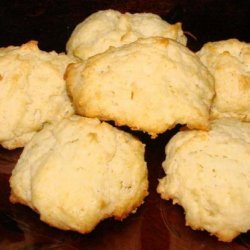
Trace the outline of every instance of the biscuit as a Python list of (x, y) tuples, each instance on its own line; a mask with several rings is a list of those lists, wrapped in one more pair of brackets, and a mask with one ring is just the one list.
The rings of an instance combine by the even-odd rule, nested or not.
[(19, 147), (23, 147), (42, 126), (46, 123), (50, 123), (56, 121), (73, 114), (73, 108), (70, 100), (67, 94), (65, 82), (63, 78), (66, 66), (70, 63), (76, 62), (64, 54), (58, 54), (55, 52), (46, 52), (39, 50), (36, 41), (31, 41), (21, 46), (11, 46), (4, 48), (0, 48), (0, 143), (4, 148), (13, 149)]
[(160, 180), (157, 190), (161, 195), (162, 198), (167, 200), (171, 199), (184, 208), (186, 220), (186, 224), (196, 230), (206, 230), (211, 234), (217, 236), (220, 241), (230, 242), (241, 233), (246, 232), (250, 229), (250, 155), (250, 124), (236, 120), (226, 118), (212, 121), (211, 131), (189, 130), (178, 132), (170, 141), (166, 148), (166, 156), (163, 166), (166, 176)]
[(140, 39), (133, 43), (117, 48), (111, 49), (103, 53), (90, 58), (86, 61), (75, 64), (71, 64), (67, 69), (65, 76), (69, 94), (72, 98), (77, 114), (89, 117), (97, 117), (102, 120), (111, 120), (115, 121), (116, 125), (126, 125), (136, 130), (141, 130), (148, 133), (154, 137), (179, 123), (184, 124), (191, 128), (206, 129), (210, 126), (208, 121), (211, 102), (214, 94), (214, 85), (213, 78), (208, 71), (202, 64), (196, 55), (187, 48), (171, 39), (155, 37), (151, 38)]
[(97, 119), (93, 119), (76, 116), (72, 116), (53, 125), (48, 125), (38, 132), (26, 146), (18, 162), (13, 171), (10, 179), (11, 193), (10, 202), (26, 204), (39, 213), (42, 221), (60, 229), (77, 231), (81, 233), (89, 233), (103, 219), (111, 217), (121, 220), (143, 203), (148, 190), (147, 169), (144, 159), (144, 145), (133, 136)]
[(214, 42), (210, 42), (204, 45), (201, 50), (197, 53), (201, 60), (208, 68), (214, 76), (215, 80), (215, 89), (216, 95), (212, 107), (211, 115), (213, 119), (227, 117), (235, 118), (244, 121), (250, 122), (250, 44), (234, 39), (229, 39), (229, 40)]
[(99, 11), (91, 15), (82, 22), (78, 24), (72, 33), (66, 45), (66, 49), (68, 53), (84, 60), (91, 56), (101, 53), (112, 47), (118, 47), (133, 42), (139, 38), (143, 38), (155, 36), (159, 36), (174, 39), (183, 44), (186, 45), (187, 40), (182, 30), (181, 23), (177, 23), (172, 25), (162, 19), (157, 15), (149, 13), (138, 13), (134, 14), (128, 13), (123, 14), (118, 11), (112, 10), (106, 10), (102, 11)]

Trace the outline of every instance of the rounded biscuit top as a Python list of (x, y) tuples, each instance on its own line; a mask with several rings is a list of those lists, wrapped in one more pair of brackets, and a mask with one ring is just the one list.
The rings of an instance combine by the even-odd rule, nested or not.
[(11, 149), (18, 147), (23, 147), (30, 140), (34, 133), (41, 129), (44, 124), (58, 121), (63, 118), (73, 114), (73, 108), (66, 91), (66, 86), (63, 77), (67, 65), (76, 61), (63, 54), (59, 54), (55, 52), (46, 52), (39, 49), (36, 41), (31, 41), (21, 46), (11, 46), (4, 48), (0, 48), (0, 144), (5, 147)]
[(118, 125), (126, 125), (136, 130), (141, 130), (150, 134), (154, 137), (173, 127), (177, 124), (187, 124), (189, 128), (208, 129), (209, 125), (208, 121), (211, 102), (214, 94), (213, 78), (194, 53), (184, 46), (170, 39), (158, 37), (150, 38), (140, 39), (133, 43), (117, 48), (111, 49), (103, 53), (90, 58), (86, 61), (79, 63), (70, 65), (67, 69), (65, 77), (69, 92), (72, 98), (77, 113), (89, 117), (97, 117), (103, 120), (113, 120)]
[(54, 125), (47, 125), (38, 133), (31, 140), (26, 146), (18, 162), (13, 171), (10, 179), (11, 193), (10, 200), (15, 203), (21, 203), (27, 205), (39, 213), (41, 220), (52, 226), (65, 230), (73, 230), (82, 233), (87, 233), (93, 230), (98, 223), (105, 218), (114, 217), (120, 221), (142, 204), (148, 190), (147, 169), (144, 159), (144, 145), (133, 136), (97, 119), (93, 119), (76, 116), (72, 116)]
[(163, 163), (163, 167), (166, 174), (160, 181), (157, 190), (163, 199), (171, 199), (175, 203), (180, 205), (185, 209), (186, 224), (197, 230), (206, 230), (211, 234), (217, 236), (219, 240), (227, 242), (231, 241), (241, 233), (247, 232), (250, 228), (250, 152), (250, 124), (236, 120), (225, 118), (212, 121), (210, 131), (187, 130), (177, 133), (170, 141), (166, 147), (166, 158)]
[(212, 118), (216, 118), (229, 117), (238, 119), (244, 121), (250, 121), (250, 47), (249, 43), (242, 42), (236, 39), (229, 39), (224, 41), (210, 42), (204, 45), (201, 50), (197, 54), (201, 60), (208, 68), (215, 78), (215, 89), (216, 95), (212, 107), (212, 113), (211, 111)]
[(185, 45), (186, 45), (187, 40), (182, 30), (180, 23), (170, 24), (159, 17), (158, 15), (150, 13), (134, 13), (136, 14), (127, 13), (123, 14), (118, 11), (112, 10), (107, 10), (99, 11), (91, 15), (82, 22), (78, 24), (72, 33), (67, 43), (66, 48), (68, 54), (73, 55), (84, 60), (91, 56), (101, 53), (112, 47), (118, 47), (133, 42), (139, 38), (143, 38), (157, 36), (172, 38)]

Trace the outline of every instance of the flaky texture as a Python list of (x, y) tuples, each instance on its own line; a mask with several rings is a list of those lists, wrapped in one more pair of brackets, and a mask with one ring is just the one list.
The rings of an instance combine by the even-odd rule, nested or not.
[(114, 120), (117, 125), (126, 125), (136, 130), (141, 130), (150, 134), (154, 137), (170, 128), (174, 127), (176, 123), (187, 124), (189, 128), (207, 129), (209, 125), (208, 121), (211, 102), (214, 94), (214, 83), (212, 77), (206, 68), (202, 65), (197, 56), (184, 46), (170, 39), (164, 38), (156, 37), (152, 38), (140, 39), (133, 43), (109, 50), (104, 53), (88, 59), (87, 61), (81, 63), (70, 65), (67, 69), (65, 77), (69, 93), (72, 97), (74, 105), (78, 114), (89, 117), (97, 117), (103, 120)]
[(213, 104), (211, 114), (213, 118), (232, 117), (244, 121), (250, 121), (250, 43), (241, 42), (235, 38), (223, 41), (215, 42), (210, 42), (204, 45), (202, 49), (197, 53), (201, 60), (208, 68), (214, 76), (215, 80), (215, 87), (216, 95)]
[(128, 13), (123, 14), (118, 11), (112, 10), (105, 10), (103, 11), (99, 11), (91, 15), (82, 22), (78, 24), (72, 33), (67, 43), (66, 48), (68, 53), (84, 60), (91, 56), (101, 53), (112, 47), (118, 47), (133, 42), (139, 38), (143, 38), (157, 36), (165, 37), (174, 39), (183, 44), (186, 45), (187, 40), (182, 30), (180, 22), (172, 25), (163, 20), (157, 15), (149, 13), (138, 13), (134, 14)]
[(0, 144), (6, 148), (11, 149), (24, 146), (32, 137), (46, 123), (51, 123), (73, 114), (73, 108), (66, 91), (66, 86), (63, 77), (65, 70), (68, 64), (75, 61), (64, 54), (58, 54), (55, 52), (46, 52), (39, 50), (36, 41), (31, 41), (19, 47), (10, 46), (6, 48), (0, 48)]
[(250, 229), (250, 153), (250, 124), (227, 118), (222, 119), (213, 121), (211, 130), (207, 132), (203, 131), (183, 131), (176, 134), (171, 140), (166, 148), (166, 159), (162, 164), (167, 176), (160, 180), (157, 190), (163, 199), (172, 199), (174, 203), (181, 205), (185, 209), (186, 223), (194, 229), (205, 230), (211, 234), (217, 236), (220, 241), (230, 242), (241, 233), (246, 232)]
[(21, 203), (27, 205), (39, 213), (41, 220), (55, 227), (65, 230), (73, 230), (82, 233), (89, 233), (102, 220), (109, 217), (114, 217), (119, 220), (123, 219), (140, 205), (147, 194), (148, 185), (146, 164), (144, 160), (144, 146), (140, 141), (128, 134), (117, 129), (106, 123), (102, 123), (97, 119), (92, 119), (75, 116), (65, 119), (56, 125), (49, 125), (34, 136), (24, 149), (18, 162), (13, 171), (10, 179), (11, 193), (10, 200), (15, 203)]

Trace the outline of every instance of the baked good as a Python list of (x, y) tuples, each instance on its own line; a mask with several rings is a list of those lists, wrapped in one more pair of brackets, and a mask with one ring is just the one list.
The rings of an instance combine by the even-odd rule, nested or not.
[(41, 220), (52, 226), (65, 230), (73, 230), (82, 233), (89, 233), (101, 220), (110, 217), (121, 220), (136, 209), (140, 205), (147, 194), (148, 185), (146, 164), (144, 160), (144, 145), (133, 136), (97, 119), (93, 119), (76, 116), (72, 116), (53, 125), (48, 125), (38, 132), (26, 146), (18, 162), (13, 171), (10, 179), (11, 193), (10, 201), (14, 203), (21, 203), (27, 205), (39, 213)]
[(114, 48), (76, 64), (72, 64), (68, 67), (65, 75), (66, 83), (77, 113), (84, 116), (91, 117), (97, 117), (102, 120), (113, 120), (118, 125), (126, 125), (136, 130), (141, 130), (148, 133), (154, 137), (179, 123), (184, 124), (191, 128), (204, 129), (208, 129), (209, 125), (209, 111), (214, 92), (213, 78), (194, 53), (184, 46), (174, 40), (160, 37), (139, 39), (135, 42), (118, 48)]
[(157, 190), (163, 199), (169, 200), (170, 199), (183, 207), (185, 212), (186, 224), (196, 230), (205, 230), (214, 235), (221, 241), (230, 242), (241, 233), (246, 232), (250, 229), (250, 155), (250, 123), (243, 122), (227, 118), (213, 120), (210, 131), (187, 130), (179, 132), (172, 138), (166, 147), (166, 158), (163, 163), (163, 167), (166, 174), (160, 181)]
[(181, 23), (170, 24), (159, 17), (158, 15), (150, 13), (136, 13), (134, 14), (128, 13), (123, 14), (118, 11), (108, 9), (110, 10), (104, 10), (94, 13), (77, 25), (71, 35), (66, 45), (67, 54), (73, 55), (84, 60), (91, 56), (101, 53), (112, 47), (118, 47), (133, 42), (139, 38), (143, 38), (155, 36), (160, 36), (174, 39), (183, 44), (186, 45), (187, 40), (182, 30)]
[(70, 100), (67, 94), (65, 82), (63, 78), (64, 72), (68, 64), (76, 61), (63, 54), (58, 54), (55, 52), (46, 52), (39, 49), (36, 41), (31, 41), (21, 46), (11, 46), (4, 48), (0, 48), (0, 143), (4, 148), (13, 149), (19, 147), (23, 147), (42, 126), (46, 123), (56, 122), (63, 118), (72, 115), (74, 111)]
[(236, 39), (229, 39), (224, 41), (210, 42), (204, 45), (201, 50), (197, 53), (203, 63), (206, 65), (213, 75), (215, 79), (215, 90), (216, 94), (214, 100), (211, 114), (213, 119), (228, 117), (235, 118), (244, 121), (250, 122), (250, 44), (248, 43), (242, 42)]

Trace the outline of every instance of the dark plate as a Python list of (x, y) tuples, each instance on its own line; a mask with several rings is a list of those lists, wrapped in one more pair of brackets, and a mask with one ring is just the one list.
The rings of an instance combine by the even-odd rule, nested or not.
[[(138, 210), (136, 214), (130, 216), (122, 222), (118, 222), (111, 219), (100, 223), (94, 231), (87, 235), (82, 235), (72, 232), (64, 232), (48, 226), (40, 221), (38, 215), (26, 207), (19, 205), (11, 205), (8, 200), (9, 192), (9, 176), (22, 150), (8, 151), (0, 148), (0, 250), (64, 249), (111, 250), (152, 250), (188, 250), (192, 249), (215, 250), (243, 250), (250, 249), (250, 233), (240, 235), (231, 243), (222, 243), (205, 232), (195, 231), (185, 226), (183, 210), (178, 206), (174, 206), (169, 202), (163, 201), (155, 191), (159, 178), (163, 175), (161, 164), (164, 158), (164, 147), (168, 140), (177, 131), (176, 129), (163, 134), (153, 141), (146, 135), (135, 133), (146, 145), (146, 159), (148, 163), (150, 184), (150, 194), (143, 205)], [(55, 50), (59, 52), (64, 50), (65, 44), (75, 25), (82, 21), (85, 17), (94, 12), (101, 9), (113, 8), (121, 11), (140, 12), (152, 12), (158, 14), (171, 23), (181, 21), (189, 39), (188, 46), (193, 50), (198, 50), (205, 42), (225, 39), (234, 37), (244, 41), (250, 42), (250, 0), (244, 0), (205, 0), (201, 1), (175, 0), (168, 1), (160, 0), (130, 0), (126, 1), (108, 0), (85, 0), (80, 1), (72, 0), (14, 1), (0, 1), (0, 46), (19, 45), (33, 39), (38, 40), (40, 48), (44, 50)]]

